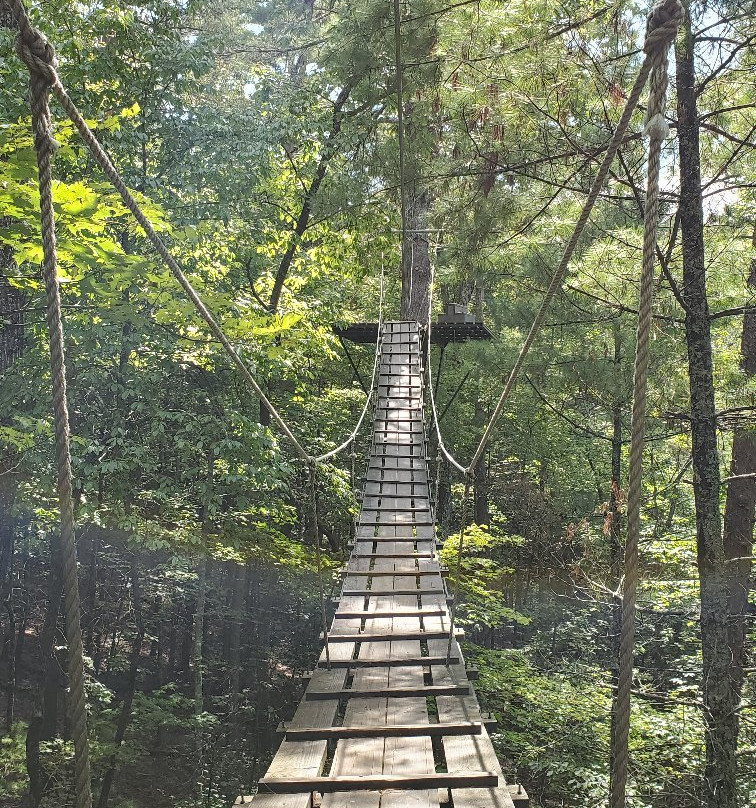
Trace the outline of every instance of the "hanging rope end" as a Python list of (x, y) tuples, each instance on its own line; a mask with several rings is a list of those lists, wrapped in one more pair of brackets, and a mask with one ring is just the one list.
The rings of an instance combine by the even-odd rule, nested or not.
[(646, 119), (643, 134), (643, 135), (651, 139), (655, 139), (660, 141), (664, 140), (669, 136), (670, 132), (669, 126), (664, 116), (661, 112), (657, 112)]

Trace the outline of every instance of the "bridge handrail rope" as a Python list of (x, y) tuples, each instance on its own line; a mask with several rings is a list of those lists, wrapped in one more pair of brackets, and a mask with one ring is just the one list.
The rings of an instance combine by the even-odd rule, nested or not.
[[(682, 7), (679, 0), (658, 0), (649, 12), (644, 47), (644, 57), (620, 118), (596, 174), (571, 236), (564, 250), (559, 264), (553, 274), (541, 304), (524, 341), (469, 465), (465, 467), (454, 458), (444, 445), (437, 416), (433, 405), (434, 426), (445, 457), (461, 473), (466, 474), (475, 468), (483, 455), (524, 364), (531, 347), (539, 332), (551, 301), (562, 287), (572, 257), (618, 150), (622, 143), (631, 118), (638, 104), (649, 74), (661, 61), (665, 61), (668, 48), (675, 36), (682, 16)], [(430, 345), (430, 324), (428, 337)], [(433, 404), (432, 387), (431, 400)]]
[(462, 560), (464, 555), (466, 532), (469, 526), (470, 516), (470, 502), (473, 483), (474, 479), (472, 474), (466, 475), (462, 504), (461, 518), (457, 546), (457, 553), (455, 563), (454, 582), (455, 595), (450, 606), (450, 621), (449, 636), (446, 653), (446, 665), (449, 666), (451, 657), (453, 640), (455, 634), (457, 602), (456, 592), (458, 591), (462, 572)]
[(428, 395), (434, 428), (437, 436), (438, 449), (447, 461), (465, 477), (469, 470), (456, 460), (444, 443), (436, 406), (432, 371), (431, 354), (432, 305), (434, 281), (432, 278), (430, 284), (428, 314), (426, 334), (426, 368)]
[(354, 442), (365, 418), (377, 387), (378, 372), (382, 337), (384, 296), (384, 279), (385, 267), (382, 259), (381, 264), (378, 323), (378, 331), (376, 341), (375, 354), (371, 382), (360, 416), (354, 428), (348, 438), (338, 446), (331, 450), (312, 459), (317, 463), (322, 462), (340, 453)]

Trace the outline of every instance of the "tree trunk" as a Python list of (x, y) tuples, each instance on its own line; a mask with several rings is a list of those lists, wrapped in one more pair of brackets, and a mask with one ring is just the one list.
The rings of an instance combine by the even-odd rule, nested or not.
[(131, 571), (131, 596), (135, 622), (136, 633), (131, 652), (125, 693), (121, 708), (114, 738), (115, 751), (111, 757), (108, 767), (103, 777), (103, 781), (98, 801), (97, 808), (106, 808), (109, 795), (117, 770), (117, 752), (122, 745), (131, 720), (133, 701), (136, 690), (139, 666), (145, 631), (142, 609), (141, 583), (140, 579), (138, 554), (132, 558)]
[[(623, 562), (623, 552), (621, 524), (621, 469), (622, 447), (622, 404), (618, 399), (612, 408), (611, 479), (608, 516), (609, 520), (610, 586), (614, 591), (619, 591)], [(610, 621), (610, 641), (612, 665), (611, 674), (612, 692), (616, 695), (619, 677), (619, 663), (622, 605), (621, 596), (612, 597)], [(610, 773), (614, 771), (616, 720), (616, 698), (613, 698), (610, 726), (610, 760), (609, 769)], [(615, 339), (615, 361), (618, 361), (617, 344)]]
[(694, 495), (696, 512), (697, 553), (700, 582), (701, 615), (700, 622), (703, 663), (702, 682), (706, 754), (703, 795), (705, 804), (712, 808), (737, 808), (737, 715), (734, 711), (738, 693), (737, 683), (732, 674), (728, 613), (729, 587), (723, 542), (720, 506), (720, 476), (713, 380), (711, 337), (704, 254), (704, 229), (699, 146), (699, 122), (696, 104), (694, 48), (690, 16), (688, 12), (675, 47), (676, 54), (678, 133), (680, 165), (680, 222), (683, 263), (683, 293), (686, 310), (685, 324), (689, 371)]
[(403, 246), (401, 260), (401, 273), (402, 285), (400, 315), (401, 320), (416, 321), (424, 325), (427, 323), (431, 304), (431, 288), (432, 272), (430, 260), (428, 225), (428, 213), (430, 209), (431, 197), (428, 191), (420, 188), (417, 182), (413, 182), (406, 193), (406, 225), (407, 235)]
[[(729, 650), (731, 654), (730, 673), (731, 684), (730, 701), (735, 729), (735, 744), (739, 729), (739, 713), (746, 660), (746, 615), (749, 595), (753, 546), (754, 516), (756, 508), (756, 482), (747, 476), (756, 474), (756, 427), (747, 424), (736, 427), (733, 437), (731, 465), (724, 514), (724, 552), (729, 568)], [(756, 309), (750, 307), (744, 315), (741, 345), (741, 365), (747, 385), (756, 375)], [(751, 264), (747, 287), (756, 295), (756, 257)], [(756, 248), (756, 232), (753, 241)]]
[[(206, 489), (200, 511), (201, 530), (203, 539), (203, 548), (197, 567), (198, 585), (192, 635), (191, 662), (194, 716), (198, 719), (204, 711), (203, 650), (205, 635), (205, 612), (208, 583), (207, 537), (210, 529), (210, 514), (209, 507), (212, 495), (214, 472), (214, 454), (211, 446), (207, 453)], [(196, 726), (197, 780), (201, 792), (203, 748), (203, 733), (199, 719)]]
[[(87, 532), (90, 536), (89, 548), (90, 552), (89, 567), (84, 598), (84, 605), (83, 616), (85, 623), (85, 647), (87, 655), (91, 658), (96, 657), (95, 637), (98, 579), (100, 543), (100, 530), (98, 526), (92, 524)], [(102, 505), (101, 497), (99, 504)]]
[[(476, 464), (474, 471), (473, 501), (474, 505), (474, 522), (479, 525), (488, 525), (489, 521), (488, 496), (488, 470), (484, 452), (484, 454)], [(477, 428), (476, 434), (482, 432), (487, 419), (479, 394), (476, 398), (474, 422)]]
[(241, 686), (241, 638), (243, 613), (247, 587), (247, 571), (246, 566), (236, 564), (231, 607), (230, 642), (229, 647), (231, 713), (235, 714), (239, 705)]
[(330, 162), (337, 153), (337, 141), (345, 116), (344, 108), (353, 88), (351, 84), (346, 84), (341, 90), (334, 102), (331, 126), (312, 180), (304, 196), (300, 212), (287, 248), (277, 268), (268, 309), (272, 314), (277, 312), (283, 290), (294, 256), (309, 225), (314, 200), (325, 177)]
[[(200, 558), (197, 565), (197, 574), (198, 578), (196, 604), (193, 625), (191, 663), (193, 690), (194, 713), (197, 718), (204, 712), (203, 676), (203, 645), (208, 563), (207, 556), (203, 554)], [(202, 750), (202, 732), (198, 725), (196, 731), (197, 736), (196, 743), (198, 758), (201, 758)]]
[(53, 530), (50, 540), (50, 570), (48, 578), (48, 600), (40, 640), (41, 680), (39, 684), (34, 716), (29, 724), (26, 742), (26, 766), (29, 783), (29, 801), (32, 806), (38, 806), (42, 800), (50, 778), (45, 776), (40, 761), (40, 742), (53, 739), (57, 733), (59, 695), (64, 686), (62, 679), (62, 667), (59, 661), (55, 659), (55, 639), (59, 614), (63, 591), (63, 585), (58, 532)]

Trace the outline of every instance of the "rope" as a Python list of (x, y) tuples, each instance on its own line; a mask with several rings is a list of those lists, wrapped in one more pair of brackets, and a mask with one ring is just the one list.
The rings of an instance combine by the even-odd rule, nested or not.
[(63, 569), (65, 628), (68, 647), (68, 704), (74, 748), (74, 787), (77, 808), (91, 808), (92, 802), (83, 650), (81, 629), (74, 513), (69, 421), (67, 403), (67, 377), (59, 284), (58, 280), (56, 230), (52, 194), (52, 161), (57, 145), (52, 135), (49, 102), (50, 75), (54, 74), (55, 58), (54, 50), (45, 37), (31, 26), (20, 2), (8, 0), (19, 29), (16, 44), (18, 52), (29, 67), (30, 102), (40, 197), (40, 216), (43, 252), (42, 272), (46, 293), (46, 317), (49, 335), (58, 496), (61, 524), (61, 548)]
[[(453, 581), (456, 594), (461, 576), (462, 562), (462, 558), (464, 550), (466, 531), (469, 525), (470, 513), (471, 489), (474, 478), (472, 473), (467, 473), (465, 481), (465, 486), (462, 503), (461, 523), (457, 548), (457, 556), (455, 566), (455, 571)], [(449, 636), (446, 655), (446, 666), (449, 667), (454, 636), (456, 613), (456, 595), (451, 603)]]
[(645, 131), (649, 138), (646, 199), (644, 210), (644, 236), (639, 298), (633, 390), (627, 514), (627, 526), (617, 691), (614, 708), (616, 725), (610, 788), (610, 808), (625, 808), (628, 771), (629, 741), (635, 630), (635, 608), (639, 577), (638, 560), (639, 552), (641, 487), (643, 471), (643, 449), (645, 434), (646, 403), (654, 281), (654, 270), (659, 202), (660, 146), (669, 133), (664, 117), (665, 99), (668, 80), (667, 50), (683, 17), (683, 8), (678, 0), (667, 0), (662, 4), (655, 4), (648, 18), (645, 51), (652, 66)]
[(433, 520), (435, 524), (437, 515), (439, 502), (440, 490), (442, 454), (440, 448), (437, 447), (436, 458), (436, 472), (434, 484), (433, 513)]
[(313, 533), (313, 540), (315, 548), (322, 623), (327, 668), (331, 670), (331, 665), (325, 591), (323, 583), (322, 568), (322, 558), (317, 506), (316, 487), (317, 461), (311, 460), (308, 464), (308, 482), (310, 521)]
[(336, 448), (313, 459), (318, 463), (331, 458), (350, 446), (355, 440), (365, 418), (377, 386), (378, 372), (382, 339), (383, 309), (384, 295), (384, 267), (383, 262), (381, 266), (378, 329), (376, 342), (374, 362), (370, 387), (361, 413), (356, 425), (347, 439)]
[(426, 334), (426, 363), (427, 385), (433, 421), (438, 443), (438, 450), (447, 460), (451, 465), (459, 471), (462, 475), (466, 475), (468, 471), (462, 464), (458, 462), (447, 448), (444, 442), (440, 427), (440, 423), (436, 407), (432, 372), (431, 353), (432, 306), (433, 290), (433, 279), (431, 279), (429, 296), (431, 301), (428, 308), (428, 314)]
[[(360, 428), (368, 409), (370, 397), (366, 402), (358, 423), (350, 437), (336, 449), (314, 458), (303, 447), (281, 415), (265, 395), (248, 365), (228, 339), (215, 318), (203, 301), (124, 183), (108, 154), (100, 144), (63, 86), (57, 73), (54, 62), (44, 58), (44, 53), (36, 53), (34, 47), (26, 44), (46, 39), (32, 26), (21, 0), (5, 0), (11, 8), (22, 32), (19, 38), (18, 52), (30, 70), (42, 76), (68, 115), (98, 164), (119, 194), (127, 208), (141, 226), (153, 246), (170, 270), (200, 315), (248, 384), (268, 410), (283, 433), (291, 442), (300, 458), (308, 463), (313, 459), (320, 461), (334, 456), (350, 445)], [(381, 311), (383, 303), (383, 267), (381, 281)]]

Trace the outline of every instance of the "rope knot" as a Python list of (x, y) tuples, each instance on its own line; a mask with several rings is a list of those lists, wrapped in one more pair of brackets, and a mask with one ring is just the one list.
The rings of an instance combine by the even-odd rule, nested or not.
[(664, 52), (674, 39), (684, 15), (684, 9), (680, 0), (658, 0), (653, 6), (647, 17), (647, 25), (644, 46), (644, 52), (648, 54)]
[(22, 24), (16, 39), (16, 51), (27, 66), (33, 77), (44, 82), (48, 86), (54, 84), (57, 78), (56, 68), (57, 62), (54, 49), (43, 33), (29, 24)]

